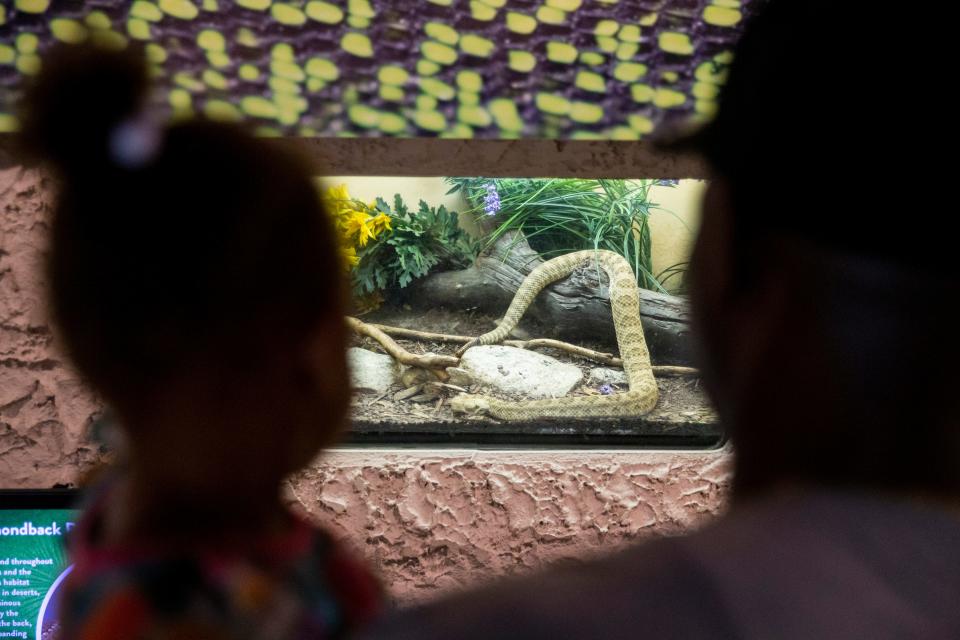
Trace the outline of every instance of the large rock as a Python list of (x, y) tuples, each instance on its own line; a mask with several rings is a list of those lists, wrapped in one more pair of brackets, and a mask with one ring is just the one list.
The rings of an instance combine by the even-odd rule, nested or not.
[(356, 390), (384, 393), (398, 380), (399, 368), (395, 362), (390, 356), (373, 352), (362, 348), (353, 347), (348, 350), (348, 362), (350, 371), (352, 388)]
[(490, 345), (474, 347), (468, 350), (461, 359), (460, 367), (468, 372), (474, 381), (512, 395), (517, 394), (531, 398), (547, 398), (564, 396), (582, 381), (582, 373), (579, 368), (539, 353), (508, 346)]

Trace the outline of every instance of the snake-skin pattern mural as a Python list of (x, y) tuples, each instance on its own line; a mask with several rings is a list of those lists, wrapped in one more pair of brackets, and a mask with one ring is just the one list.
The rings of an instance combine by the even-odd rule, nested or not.
[(16, 130), (15, 106), (21, 80), (40, 72), (43, 51), (56, 42), (77, 43), (90, 40), (119, 49), (136, 40), (144, 44), (158, 84), (157, 105), (176, 119), (201, 114), (213, 119), (252, 121), (263, 135), (336, 136), (422, 136), (506, 138), (639, 139), (666, 119), (710, 117), (732, 56), (731, 49), (751, 11), (763, 0), (172, 0), (6, 0), (0, 8), (0, 131)]

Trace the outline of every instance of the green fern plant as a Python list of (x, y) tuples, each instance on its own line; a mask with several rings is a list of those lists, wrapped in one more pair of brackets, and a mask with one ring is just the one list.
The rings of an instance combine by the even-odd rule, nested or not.
[(358, 251), (359, 262), (353, 273), (355, 294), (363, 296), (408, 286), (411, 282), (426, 275), (436, 267), (459, 268), (467, 265), (476, 257), (478, 246), (459, 227), (457, 213), (443, 207), (431, 207), (421, 199), (417, 212), (411, 212), (398, 193), (392, 207), (382, 198), (377, 198), (373, 215), (384, 213), (390, 217), (392, 229), (383, 233)]

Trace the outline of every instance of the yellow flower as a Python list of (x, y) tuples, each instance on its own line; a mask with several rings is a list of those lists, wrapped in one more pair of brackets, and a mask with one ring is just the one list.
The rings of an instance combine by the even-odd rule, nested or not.
[(391, 217), (384, 213), (381, 213), (374, 218), (373, 219), (373, 223), (378, 230), (378, 233), (384, 229), (388, 230), (392, 230), (391, 223)]
[(341, 247), (341, 254), (345, 262), (349, 268), (356, 266), (360, 259), (357, 257), (355, 248), (348, 244)]

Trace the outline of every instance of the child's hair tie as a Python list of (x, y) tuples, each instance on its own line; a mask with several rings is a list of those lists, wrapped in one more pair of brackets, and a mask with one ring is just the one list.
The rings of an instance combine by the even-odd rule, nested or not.
[(109, 154), (112, 161), (117, 166), (128, 169), (138, 169), (152, 162), (156, 157), (160, 150), (162, 138), (162, 128), (155, 120), (146, 114), (139, 114), (138, 116), (125, 120), (112, 129), (109, 138)]

